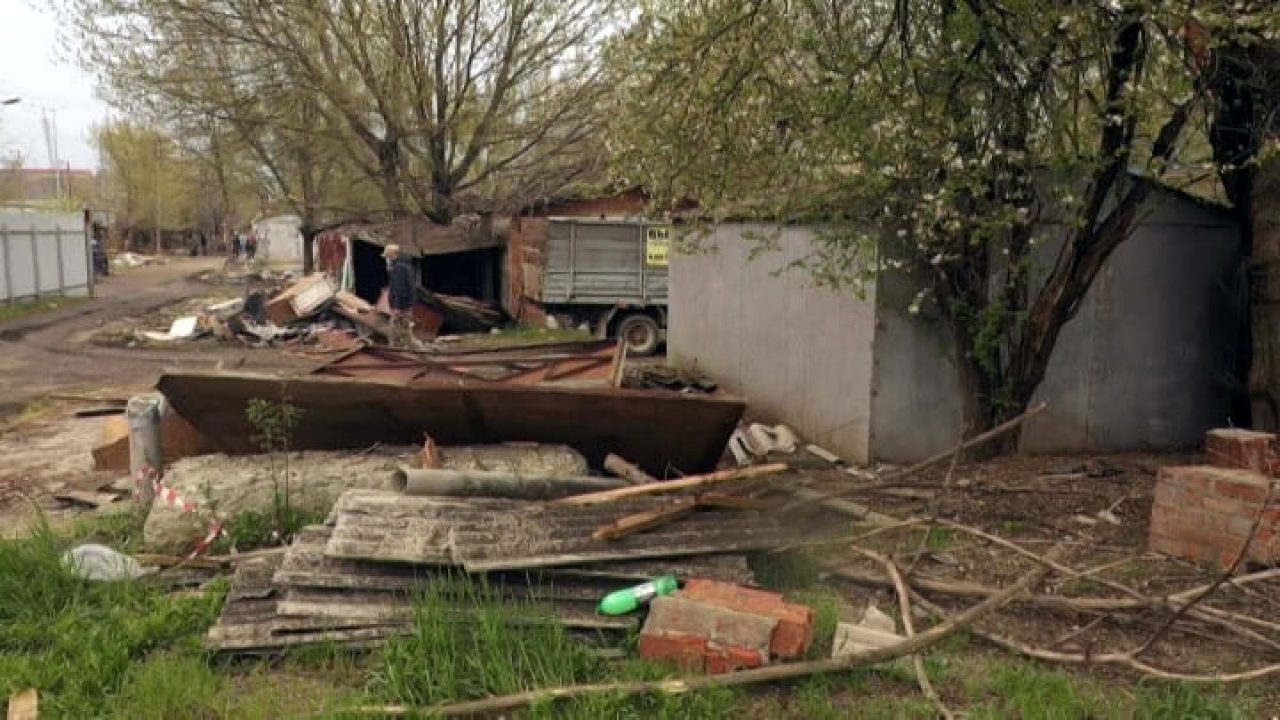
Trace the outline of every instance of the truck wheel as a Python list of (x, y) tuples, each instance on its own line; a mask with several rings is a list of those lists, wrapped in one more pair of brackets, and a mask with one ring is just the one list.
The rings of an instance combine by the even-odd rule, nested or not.
[(623, 318), (617, 326), (616, 336), (626, 343), (628, 354), (639, 356), (646, 356), (654, 354), (657, 350), (660, 342), (660, 329), (657, 322), (650, 316), (643, 314), (632, 314)]

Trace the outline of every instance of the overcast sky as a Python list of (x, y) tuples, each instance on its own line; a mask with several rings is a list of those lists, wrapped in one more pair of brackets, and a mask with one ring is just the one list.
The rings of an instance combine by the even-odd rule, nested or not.
[(95, 96), (94, 79), (72, 63), (59, 60), (57, 24), (48, 0), (0, 0), (0, 100), (16, 96), (22, 99), (18, 105), (0, 106), (0, 155), (7, 157), (15, 150), (23, 154), (26, 167), (49, 167), (49, 162), (41, 121), (42, 107), (56, 112), (59, 156), (74, 168), (94, 168), (98, 166), (97, 154), (88, 140), (91, 127), (103, 121), (107, 114), (105, 104)]

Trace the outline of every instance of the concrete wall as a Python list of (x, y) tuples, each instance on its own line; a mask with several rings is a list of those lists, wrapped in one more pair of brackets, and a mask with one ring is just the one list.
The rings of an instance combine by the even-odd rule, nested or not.
[(669, 357), (673, 363), (694, 365), (749, 402), (751, 415), (787, 422), (803, 436), (852, 460), (867, 459), (872, 377), (872, 344), (875, 333), (874, 288), (866, 300), (858, 300), (851, 292), (817, 288), (803, 270), (775, 271), (807, 255), (813, 235), (809, 229), (786, 227), (777, 239), (779, 250), (749, 261), (753, 235), (770, 234), (775, 229), (761, 225), (728, 224), (718, 227), (703, 244), (706, 253), (673, 255), (670, 271)]
[[(713, 253), (675, 256), (672, 261), (669, 354), (676, 363), (692, 363), (750, 402), (752, 413), (790, 423), (803, 435), (855, 461), (909, 462), (953, 446), (963, 431), (962, 396), (950, 338), (940, 318), (906, 313), (915, 286), (902, 276), (884, 275), (867, 301), (815, 287), (803, 271), (772, 272), (804, 256), (813, 236), (805, 229), (787, 228), (780, 238), (780, 250), (750, 261), (751, 233), (768, 233), (764, 226), (723, 225), (706, 242)], [(1046, 400), (1051, 408), (1025, 428), (1023, 448), (1034, 452), (1077, 452), (1193, 446), (1208, 428), (1228, 424), (1232, 395), (1244, 380), (1232, 376), (1245, 313), (1239, 234), (1224, 212), (1158, 191), (1137, 232), (1116, 251), (1062, 333), (1037, 398)], [(1046, 246), (1041, 262), (1045, 273), (1057, 250)]]
[[(1086, 295), (1076, 316), (1064, 327), (1035, 401), (1046, 400), (1050, 409), (1025, 427), (1021, 444), (1027, 452), (1051, 453), (1188, 447), (1198, 444), (1207, 428), (1228, 425), (1233, 383), (1231, 373), (1245, 311), (1240, 286), (1241, 259), (1238, 232), (1224, 212), (1160, 191), (1145, 211), (1142, 225), (1113, 254)], [(872, 412), (871, 456), (877, 460), (906, 463), (954, 446), (963, 430), (960, 384), (950, 339), (940, 321), (906, 314), (912, 291), (904, 280), (885, 277), (880, 282)], [(1039, 259), (1041, 281), (1056, 257), (1057, 247), (1046, 245)]]
[(92, 291), (91, 251), (80, 213), (59, 214), (8, 212), (0, 214), (0, 301), (28, 300), (47, 295), (89, 295)]
[(914, 316), (907, 312), (918, 286), (903, 276), (887, 272), (880, 277), (877, 295), (877, 316), (870, 423), (870, 455), (873, 460), (901, 463), (917, 460), (941, 449), (955, 446), (963, 426), (963, 411), (958, 369), (954, 363), (953, 346), (945, 325), (934, 309)]
[(1198, 445), (1207, 429), (1229, 424), (1233, 386), (1242, 387), (1243, 378), (1231, 379), (1247, 307), (1243, 297), (1240, 235), (1225, 213), (1163, 192), (1157, 193), (1139, 230), (1115, 251), (1089, 291), (1077, 315), (1065, 326), (1037, 396), (1049, 402), (1051, 409), (1028, 425), (1023, 435), (1024, 450), (1038, 452), (1188, 447)]

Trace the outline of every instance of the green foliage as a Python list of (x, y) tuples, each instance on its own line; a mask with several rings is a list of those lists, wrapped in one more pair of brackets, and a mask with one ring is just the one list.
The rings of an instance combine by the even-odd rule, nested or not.
[(54, 297), (34, 301), (9, 304), (0, 304), (0, 323), (7, 322), (34, 315), (55, 310), (64, 310), (88, 302), (89, 298), (73, 297)]
[(841, 595), (832, 587), (820, 585), (814, 585), (806, 589), (795, 591), (787, 594), (788, 601), (802, 604), (812, 608), (815, 612), (814, 639), (808, 654), (810, 659), (830, 657), (837, 625), (840, 621)]
[(310, 510), (291, 503), (289, 506), (275, 507), (266, 512), (247, 510), (235, 514), (224, 524), (225, 534), (212, 546), (215, 554), (229, 552), (232, 547), (241, 552), (256, 549), (282, 545), (304, 528), (321, 523), (327, 514), (324, 510)]
[[(273, 488), (272, 512), (269, 525), (261, 524), (261, 514), (252, 511), (243, 513), (232, 519), (247, 536), (249, 542), (270, 538), (281, 545), (289, 542), (296, 531), (311, 522), (311, 515), (296, 508), (292, 505), (289, 457), (293, 434), (303, 415), (303, 410), (289, 403), (283, 384), (280, 399), (274, 402), (262, 399), (251, 399), (246, 408), (246, 418), (255, 432), (251, 439), (262, 451), (270, 456), (270, 471)], [(231, 540), (238, 538), (232, 531)]]
[(1200, 718), (1241, 719), (1255, 717), (1255, 700), (1237, 690), (1159, 683), (1138, 686), (1131, 692), (1121, 693), (1094, 681), (1057, 670), (1051, 670), (1026, 660), (989, 658), (970, 665), (964, 684), (965, 692), (972, 704), (970, 716), (976, 718), (1019, 718), (1052, 720), (1105, 717), (1126, 718)]
[(28, 539), (0, 542), (0, 695), (31, 687), (40, 689), (42, 717), (65, 718), (101, 717), (103, 701), (123, 691), (135, 665), (153, 651), (168, 647), (193, 650), (197, 635), (210, 625), (220, 608), (221, 597), (177, 600), (166, 597), (160, 589), (139, 582), (91, 583), (75, 578), (61, 562), (61, 554), (69, 544), (41, 525)]
[[(374, 687), (394, 701), (425, 707), (439, 703), (519, 692), (533, 688), (578, 683), (592, 676), (596, 664), (583, 647), (568, 636), (559, 625), (548, 623), (535, 607), (499, 601), (483, 589), (462, 581), (434, 583), (415, 601), (413, 634), (393, 640), (385, 649), (381, 665), (374, 675)], [(460, 614), (470, 621), (460, 621)]]
[[(1109, 255), (1132, 231), (1153, 186), (1130, 172), (1165, 185), (1217, 169), (1207, 140), (1214, 99), (1186, 28), (1196, 24), (1208, 30), (1210, 45), (1280, 37), (1280, 18), (1265, 0), (1200, 2), (1192, 15), (1186, 6), (1159, 0), (1137, 0), (1105, 4), (1018, 0), (998, 4), (881, 0), (850, 3), (824, 3), (650, 0), (607, 56), (617, 90), (611, 118), (610, 144), (618, 173), (653, 190), (659, 208), (693, 199), (714, 218), (747, 215), (780, 222), (817, 221), (821, 229), (809, 255), (793, 263), (823, 285), (855, 288), (893, 272), (915, 288), (901, 301), (910, 313), (940, 314), (959, 339), (956, 350), (972, 400), (970, 421), (986, 426), (1024, 405), (1038, 384), (1057, 334)], [(1062, 242), (1060, 262), (1033, 283), (1038, 246)]]

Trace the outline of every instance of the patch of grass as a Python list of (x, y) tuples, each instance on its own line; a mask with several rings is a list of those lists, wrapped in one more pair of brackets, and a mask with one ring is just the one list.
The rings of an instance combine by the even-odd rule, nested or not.
[(829, 587), (816, 585), (807, 589), (788, 593), (787, 600), (812, 607), (815, 613), (814, 632), (814, 639), (808, 654), (809, 659), (829, 657), (832, 650), (836, 628), (840, 620), (841, 597), (835, 589)]
[(785, 552), (769, 553), (755, 553), (749, 556), (748, 561), (757, 581), (762, 586), (782, 592), (810, 589), (820, 584), (820, 565), (813, 557), (801, 551), (794, 550)]
[[(458, 581), (434, 584), (415, 600), (413, 632), (406, 637), (393, 639), (383, 650), (371, 677), (370, 690), (374, 698), (427, 709), (434, 705), (576, 683), (664, 679), (676, 674), (671, 668), (639, 661), (613, 666), (600, 661), (537, 606), (496, 599), (492, 593), (483, 588)], [(588, 697), (568, 702), (544, 703), (529, 708), (530, 718), (723, 718), (740, 716), (734, 712), (736, 694), (729, 690), (714, 690), (687, 695), (617, 696)]]
[(179, 653), (196, 654), (199, 635), (211, 624), (221, 605), (221, 596), (189, 599), (170, 599), (160, 589), (139, 582), (91, 583), (75, 577), (61, 562), (61, 554), (70, 544), (41, 523), (27, 539), (0, 542), (0, 696), (33, 686), (41, 691), (42, 716), (74, 718), (101, 717), (104, 702), (122, 692), (137, 664), (154, 652), (170, 648)]
[(20, 427), (43, 420), (55, 411), (57, 405), (50, 398), (39, 398), (17, 406), (16, 404), (5, 409), (17, 407), (9, 413), (0, 413), (0, 433), (9, 432)]
[(22, 302), (11, 304), (0, 304), (0, 323), (4, 323), (46, 312), (74, 307), (86, 303), (90, 298), (84, 297), (52, 297), (33, 301)]
[(1001, 534), (1006, 535), (1014, 535), (1026, 528), (1026, 522), (1019, 520), (1006, 520), (1001, 522), (1000, 527)]
[(384, 650), (381, 665), (374, 673), (373, 687), (394, 701), (421, 707), (493, 695), (513, 693), (535, 688), (583, 682), (594, 675), (596, 661), (559, 626), (545, 621), (533, 606), (499, 602), (486, 591), (461, 581), (434, 583), (415, 600), (413, 632), (409, 636), (392, 640)]
[(593, 340), (593, 335), (589, 332), (576, 329), (550, 329), (545, 327), (530, 325), (513, 325), (501, 329), (496, 333), (467, 335), (464, 341), (466, 345), (477, 347), (505, 347), (570, 342), (580, 342)]
[(932, 550), (942, 550), (952, 546), (955, 542), (957, 536), (957, 532), (954, 528), (946, 527), (930, 527), (928, 531), (926, 546)]
[(288, 542), (303, 528), (323, 522), (326, 512), (293, 505), (264, 511), (247, 510), (236, 513), (225, 524), (225, 534), (212, 547), (212, 554), (223, 554), (229, 552), (233, 546), (241, 552), (262, 548), (279, 546)]
[(1019, 718), (1055, 720), (1062, 718), (1185, 718), (1233, 720), (1256, 717), (1256, 700), (1241, 689), (1206, 688), (1183, 684), (1153, 683), (1139, 686), (1133, 691), (1120, 692), (1090, 678), (1040, 666), (1029, 661), (1009, 658), (987, 658), (966, 665), (967, 675), (961, 684), (970, 701), (969, 715), (973, 718)]

